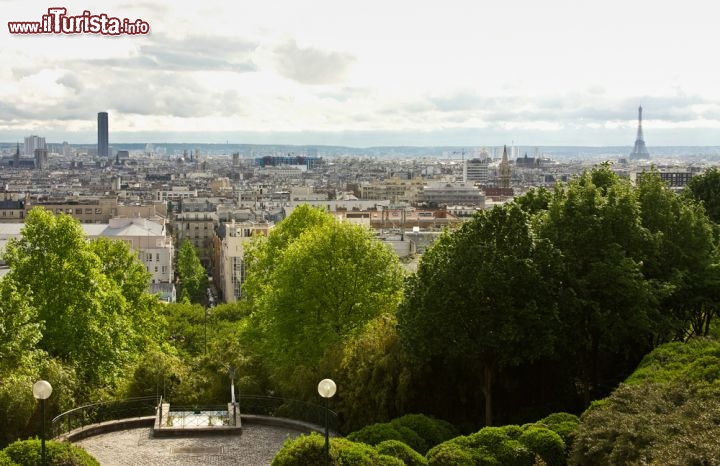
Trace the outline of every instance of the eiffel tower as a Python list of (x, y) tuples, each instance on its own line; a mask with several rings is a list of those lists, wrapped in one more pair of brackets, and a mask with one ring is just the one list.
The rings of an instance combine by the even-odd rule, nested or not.
[(629, 157), (632, 160), (650, 159), (650, 155), (648, 151), (643, 137), (642, 122), (642, 109), (641, 105), (638, 109), (639, 116), (638, 117), (638, 126), (637, 135), (633, 151), (632, 152)]

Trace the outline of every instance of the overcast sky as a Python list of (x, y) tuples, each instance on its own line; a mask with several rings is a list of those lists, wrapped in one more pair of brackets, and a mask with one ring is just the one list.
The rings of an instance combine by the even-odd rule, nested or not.
[[(715, 4), (708, 0), (600, 0), (443, 0), (215, 1), (33, 1), (0, 0), (3, 22), (0, 49), (0, 141), (13, 142), (33, 133), (46, 137), (49, 142), (96, 143), (96, 113), (104, 110), (110, 114), (110, 142), (203, 142), (374, 145), (566, 145), (632, 145), (636, 136), (638, 104), (643, 106), (646, 145), (720, 145), (720, 64), (716, 55), (720, 36)], [(11, 35), (7, 21), (39, 21), (52, 6), (66, 7), (70, 16), (89, 12), (148, 22), (151, 30), (147, 36), (59, 35)]]

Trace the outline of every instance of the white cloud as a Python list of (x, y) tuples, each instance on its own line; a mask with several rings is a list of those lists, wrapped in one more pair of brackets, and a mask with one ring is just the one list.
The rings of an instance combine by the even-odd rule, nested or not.
[[(0, 129), (10, 130), (13, 141), (28, 131), (93, 129), (97, 111), (106, 110), (113, 113), (113, 131), (206, 131), (246, 131), (282, 137), (345, 134), (354, 142), (364, 135), (398, 141), (404, 133), (412, 140), (463, 138), (497, 138), (549, 137), (556, 141), (587, 137), (586, 144), (632, 144), (637, 105), (645, 107), (646, 135), (665, 130), (674, 137), (696, 138), (706, 128), (711, 140), (720, 121), (720, 67), (706, 55), (716, 29), (708, 2), (688, 0), (679, 8), (644, 0), (630, 2), (611, 0), (594, 4), (566, 0), (483, 2), (448, 0), (444, 3), (369, 0), (350, 4), (327, 0), (230, 3), (210, 0), (198, 4), (116, 1), (97, 6), (78, 0), (63, 3), (73, 15), (85, 10), (147, 21), (152, 27), (149, 36), (116, 37), (94, 36), (13, 36), (6, 32), (0, 47)], [(17, 0), (3, 1), (5, 21), (39, 20), (48, 7)], [(691, 138), (677, 143), (693, 144)]]

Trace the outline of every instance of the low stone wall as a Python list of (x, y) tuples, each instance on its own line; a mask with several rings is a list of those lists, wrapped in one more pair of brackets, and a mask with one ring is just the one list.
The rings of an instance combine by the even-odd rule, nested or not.
[(142, 417), (125, 419), (109, 421), (101, 423), (88, 425), (73, 430), (57, 437), (53, 440), (72, 442), (78, 441), (91, 436), (100, 435), (111, 432), (146, 427), (152, 427), (155, 421), (155, 416), (146, 416)]
[[(62, 435), (58, 436), (54, 440), (60, 441), (75, 442), (83, 439), (89, 437), (117, 431), (146, 427), (154, 427), (156, 416), (148, 416), (142, 417), (118, 420), (84, 426)], [(324, 427), (309, 423), (290, 419), (256, 415), (241, 415), (242, 424), (275, 426), (292, 429), (302, 433), (308, 434), (312, 432), (324, 433)], [(198, 433), (198, 429), (193, 429), (186, 435), (192, 435)], [(215, 432), (203, 432), (203, 434), (222, 434), (216, 430)], [(335, 433), (330, 432), (330, 435), (335, 436)]]

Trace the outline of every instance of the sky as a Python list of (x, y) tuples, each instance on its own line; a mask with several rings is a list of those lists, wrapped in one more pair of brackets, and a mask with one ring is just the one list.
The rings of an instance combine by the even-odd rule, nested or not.
[[(371, 146), (394, 145), (451, 145), (455, 146), (536, 145), (632, 146), (636, 137), (638, 105), (643, 105), (643, 129), (647, 145), (720, 145), (720, 63), (714, 54), (718, 38), (717, 7), (709, 0), (600, 0), (442, 0), (379, 0), (151, 1), (0, 0), (3, 21), (0, 45), (0, 141), (13, 142), (31, 134), (45, 136), (48, 142), (93, 143), (97, 141), (97, 112), (109, 112), (111, 142), (179, 142)], [(110, 36), (99, 34), (10, 34), (8, 21), (41, 21), (51, 7), (65, 7), (70, 17), (84, 14), (141, 20), (150, 25), (148, 34)]]

